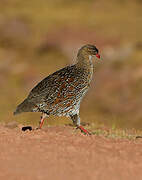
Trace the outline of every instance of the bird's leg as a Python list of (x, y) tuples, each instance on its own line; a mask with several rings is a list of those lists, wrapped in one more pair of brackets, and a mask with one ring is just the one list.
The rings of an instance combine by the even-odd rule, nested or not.
[(84, 128), (82, 127), (84, 126), (79, 125), (81, 126), (77, 126), (77, 129), (80, 129), (82, 133), (84, 133), (86, 135), (91, 135), (91, 133)]
[(82, 133), (84, 133), (86, 135), (91, 135), (91, 133), (89, 132), (80, 125), (80, 119), (79, 114), (74, 114), (76, 115), (70, 115), (70, 117), (73, 122), (73, 124), (78, 128), (76, 129), (80, 129)]
[(41, 128), (44, 122), (44, 120), (47, 115), (44, 113), (43, 112), (41, 118), (39, 122), (39, 126), (38, 129), (42, 129)]

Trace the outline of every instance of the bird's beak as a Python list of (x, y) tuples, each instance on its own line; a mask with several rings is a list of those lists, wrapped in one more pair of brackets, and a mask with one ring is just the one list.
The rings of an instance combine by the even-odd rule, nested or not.
[(97, 56), (95, 57), (100, 58), (100, 55), (98, 54), (95, 55)]

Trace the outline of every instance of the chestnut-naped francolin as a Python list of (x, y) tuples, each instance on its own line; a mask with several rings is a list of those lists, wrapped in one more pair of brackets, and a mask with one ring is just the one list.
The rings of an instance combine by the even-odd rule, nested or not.
[(93, 45), (88, 44), (80, 48), (77, 55), (76, 63), (63, 68), (55, 72), (44, 79), (35, 86), (31, 91), (28, 96), (22, 103), (18, 105), (14, 113), (14, 115), (24, 112), (41, 112), (42, 114), (40, 121), (39, 128), (41, 128), (43, 124), (45, 117), (47, 117), (51, 115), (62, 116), (70, 117), (70, 118), (73, 122), (73, 124), (85, 134), (89, 135), (90, 133), (80, 125), (80, 119), (79, 114), (80, 104), (82, 100), (89, 88), (93, 73), (93, 67), (92, 58), (94, 55), (98, 58), (100, 58), (100, 56), (98, 52), (98, 49)]

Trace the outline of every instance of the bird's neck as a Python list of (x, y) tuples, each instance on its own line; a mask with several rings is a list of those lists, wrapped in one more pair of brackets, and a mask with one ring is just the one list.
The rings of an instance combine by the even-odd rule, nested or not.
[(94, 66), (93, 67), (92, 56), (91, 55), (85, 54), (78, 54), (77, 58), (77, 62), (76, 66), (84, 71), (84, 72), (86, 76), (86, 77), (89, 81), (90, 82), (92, 78)]
[(76, 65), (81, 68), (88, 70), (92, 70), (93, 68), (92, 56), (87, 54), (78, 54), (77, 57), (77, 64)]

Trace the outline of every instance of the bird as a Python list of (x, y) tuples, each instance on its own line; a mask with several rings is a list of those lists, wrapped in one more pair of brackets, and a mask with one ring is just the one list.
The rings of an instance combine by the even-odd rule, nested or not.
[(30, 92), (26, 99), (20, 104), (19, 104), (14, 112), (14, 116), (23, 112), (41, 112), (42, 114), (39, 123), (39, 127), (36, 129), (41, 129), (45, 119), (45, 117), (49, 117), (50, 115), (59, 116), (64, 116), (69, 117), (72, 121), (74, 126), (86, 135), (92, 134), (82, 126), (81, 127), (79, 111), (80, 109), (80, 104), (83, 98), (89, 89), (93, 74), (93, 56), (100, 58), (99, 52), (95, 45), (88, 44), (81, 47), (78, 51), (75, 64), (69, 65), (57, 71), (50, 75), (45, 78), (34, 87)]

